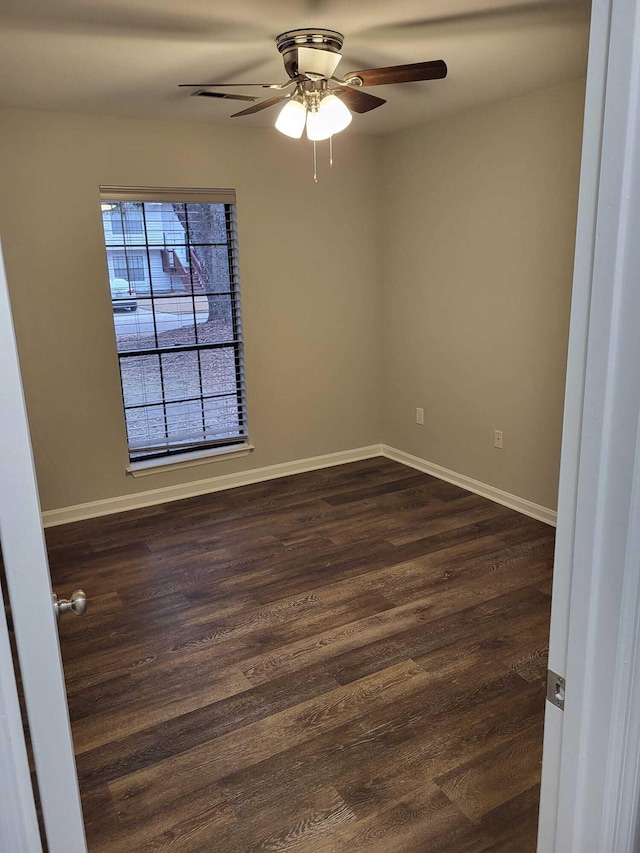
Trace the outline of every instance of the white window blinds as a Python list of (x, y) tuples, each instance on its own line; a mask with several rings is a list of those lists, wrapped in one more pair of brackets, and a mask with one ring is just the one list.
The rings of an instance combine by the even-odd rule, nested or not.
[(228, 189), (109, 187), (101, 187), (101, 202), (106, 252), (130, 458), (138, 460), (191, 451), (198, 448), (232, 445), (247, 442), (247, 426), (236, 218), (235, 191)]

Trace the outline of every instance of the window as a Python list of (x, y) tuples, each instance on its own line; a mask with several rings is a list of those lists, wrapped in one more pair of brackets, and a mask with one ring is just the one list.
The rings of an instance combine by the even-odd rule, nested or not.
[(145, 273), (146, 259), (143, 255), (130, 252), (126, 257), (123, 253), (119, 256), (115, 253), (109, 257), (109, 264), (110, 278), (121, 278), (134, 283), (146, 282), (147, 278)]
[(124, 203), (111, 206), (109, 212), (111, 232), (115, 235), (121, 236), (124, 234), (131, 235), (135, 234), (139, 235), (144, 233), (144, 227), (142, 213), (142, 204), (138, 202)]
[[(140, 189), (101, 187), (102, 213), (129, 451), (131, 461), (157, 458), (207, 448), (231, 447), (247, 443), (246, 409), (237, 248), (235, 192), (231, 190)], [(128, 227), (137, 220), (141, 229)]]

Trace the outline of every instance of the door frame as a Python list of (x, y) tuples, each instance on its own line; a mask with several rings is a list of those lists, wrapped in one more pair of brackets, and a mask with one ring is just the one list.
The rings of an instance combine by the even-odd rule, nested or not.
[[(600, 179), (612, 0), (594, 0), (592, 6), (585, 101), (579, 194), (564, 407), (555, 553), (548, 668), (566, 679), (577, 510), (589, 334)], [(564, 712), (548, 701), (545, 710), (544, 738), (538, 840), (538, 853), (554, 850), (557, 827)]]

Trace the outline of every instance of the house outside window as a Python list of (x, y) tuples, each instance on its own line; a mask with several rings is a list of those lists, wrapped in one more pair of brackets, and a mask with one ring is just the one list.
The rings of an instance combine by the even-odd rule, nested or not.
[(129, 454), (132, 462), (208, 449), (245, 447), (248, 439), (239, 280), (235, 194), (234, 190), (210, 190), (101, 187), (102, 215)]

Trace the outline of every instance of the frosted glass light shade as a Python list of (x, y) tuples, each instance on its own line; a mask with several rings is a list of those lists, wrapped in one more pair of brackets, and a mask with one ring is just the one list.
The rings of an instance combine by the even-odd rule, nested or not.
[(317, 112), (309, 112), (307, 119), (307, 135), (310, 140), (323, 140), (345, 129), (351, 122), (352, 116), (349, 110), (339, 98), (329, 93), (321, 101)]
[(304, 129), (307, 112), (305, 106), (300, 102), (296, 100), (290, 100), (281, 110), (275, 123), (275, 127), (281, 132), (289, 137), (297, 139), (301, 137)]

